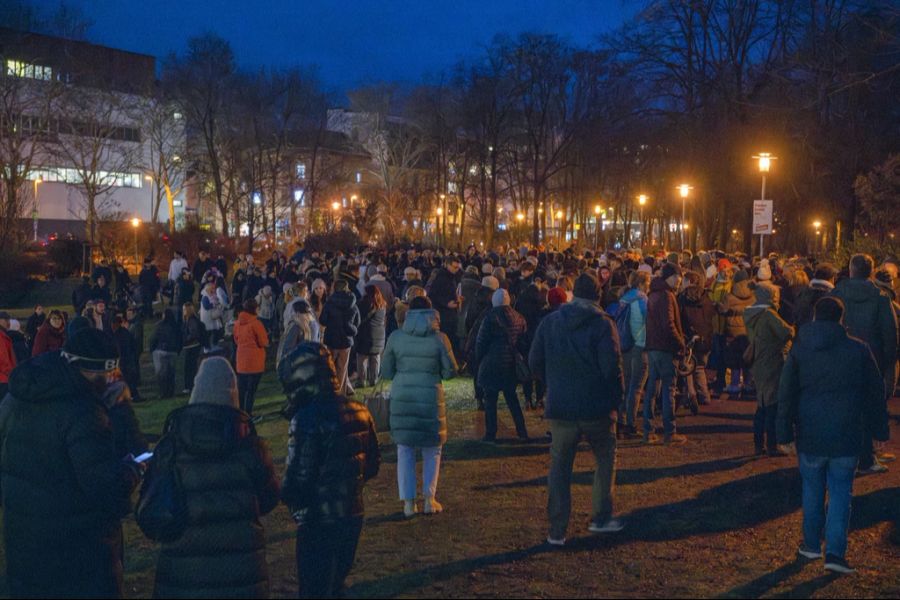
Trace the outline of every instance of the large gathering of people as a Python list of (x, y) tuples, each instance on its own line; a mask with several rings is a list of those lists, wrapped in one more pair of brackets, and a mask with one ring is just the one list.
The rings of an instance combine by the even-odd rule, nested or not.
[[(277, 251), (262, 261), (252, 255), (215, 259), (203, 249), (193, 258), (177, 250), (164, 271), (148, 256), (134, 282), (121, 266), (101, 261), (72, 293), (72, 314), (37, 306), (25, 325), (0, 311), (0, 469), (8, 582), (13, 596), (122, 596), (122, 518), (132, 511), (132, 492), (141, 487), (138, 520), (147, 536), (161, 542), (155, 584), (157, 597), (266, 597), (269, 591), (262, 517), (282, 502), (297, 525), (297, 567), (300, 597), (339, 596), (352, 565), (363, 522), (362, 487), (379, 472), (380, 456), (376, 428), (360, 391), (390, 380), (390, 438), (397, 447), (397, 496), (406, 518), (443, 511), (437, 495), (442, 449), (449, 437), (443, 381), (465, 372), (471, 376), (473, 407), (483, 412), (483, 444), (497, 444), (505, 414), (497, 411), (501, 392), (518, 442), (535, 439), (526, 422), (527, 410), (542, 410), (550, 448), (546, 542), (551, 548), (565, 545), (570, 526), (572, 473), (578, 443), (586, 439), (595, 458), (589, 533), (611, 535), (629, 525), (614, 509), (616, 454), (622, 441), (664, 448), (690, 441), (676, 426), (681, 407), (696, 413), (708, 404), (730, 400), (755, 400), (752, 450), (764, 460), (796, 453), (802, 481), (803, 526), (798, 554), (838, 573), (853, 572), (846, 555), (853, 477), (884, 472), (895, 458), (884, 446), (889, 434), (887, 404), (898, 381), (898, 260), (887, 256), (880, 265), (862, 253), (839, 266), (800, 256), (751, 257), (721, 252), (564, 251), (525, 246), (455, 252), (432, 248), (364, 246), (351, 252), (324, 252), (302, 247), (291, 256)], [(287, 398), (289, 441), (283, 478), (278, 479), (267, 442), (256, 434), (255, 398), (264, 374), (275, 373)], [(170, 413), (151, 460), (135, 460), (147, 450), (132, 404), (180, 396), (187, 402)], [(157, 395), (141, 393), (141, 356), (149, 351)], [(169, 513), (180, 531), (174, 537), (144, 510)], [(178, 489), (166, 510), (152, 504), (170, 479)], [(415, 474), (418, 453), (423, 463), (421, 487)]]

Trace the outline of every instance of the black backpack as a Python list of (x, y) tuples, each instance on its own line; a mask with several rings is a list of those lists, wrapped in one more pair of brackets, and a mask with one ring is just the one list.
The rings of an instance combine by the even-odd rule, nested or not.
[(154, 453), (142, 485), (135, 515), (138, 526), (148, 538), (161, 542), (171, 542), (181, 538), (187, 526), (188, 516), (187, 501), (176, 465), (177, 446), (174, 433), (172, 433), (172, 414), (165, 423), (162, 437), (154, 449)]

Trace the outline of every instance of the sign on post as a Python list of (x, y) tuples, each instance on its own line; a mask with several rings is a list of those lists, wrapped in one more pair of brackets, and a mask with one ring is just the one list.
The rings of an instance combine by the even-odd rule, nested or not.
[(772, 233), (773, 227), (773, 200), (754, 200), (753, 205), (753, 235), (768, 235)]

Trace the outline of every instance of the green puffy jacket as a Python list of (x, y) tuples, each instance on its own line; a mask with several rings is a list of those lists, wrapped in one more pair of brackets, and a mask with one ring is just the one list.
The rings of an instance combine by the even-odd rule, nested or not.
[(449, 342), (439, 330), (436, 311), (429, 309), (408, 311), (402, 329), (392, 333), (387, 341), (382, 364), (382, 377), (392, 380), (390, 425), (392, 437), (397, 444), (416, 447), (432, 447), (442, 445), (446, 442), (447, 434), (446, 414), (442, 380), (451, 378), (455, 375), (457, 367)]
[(779, 316), (775, 308), (770, 305), (755, 304), (746, 308), (743, 313), (749, 341), (753, 348), (753, 355), (751, 369), (756, 387), (758, 406), (771, 406), (777, 404), (777, 393), (782, 369), (794, 335), (793, 328)]

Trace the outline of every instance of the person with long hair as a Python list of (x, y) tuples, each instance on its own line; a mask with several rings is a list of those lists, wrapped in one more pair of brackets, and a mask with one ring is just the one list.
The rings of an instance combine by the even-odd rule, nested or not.
[(58, 310), (51, 310), (49, 316), (37, 330), (32, 347), (32, 357), (50, 351), (59, 350), (64, 344), (66, 339), (65, 322), (62, 313)]
[(318, 278), (313, 281), (311, 288), (312, 290), (309, 300), (310, 305), (317, 320), (320, 319), (328, 296), (326, 283), (323, 279)]
[(361, 318), (355, 341), (358, 385), (365, 387), (374, 385), (380, 373), (381, 355), (385, 346), (387, 304), (379, 288), (373, 285), (369, 285), (364, 288), (365, 293), (358, 307)]

